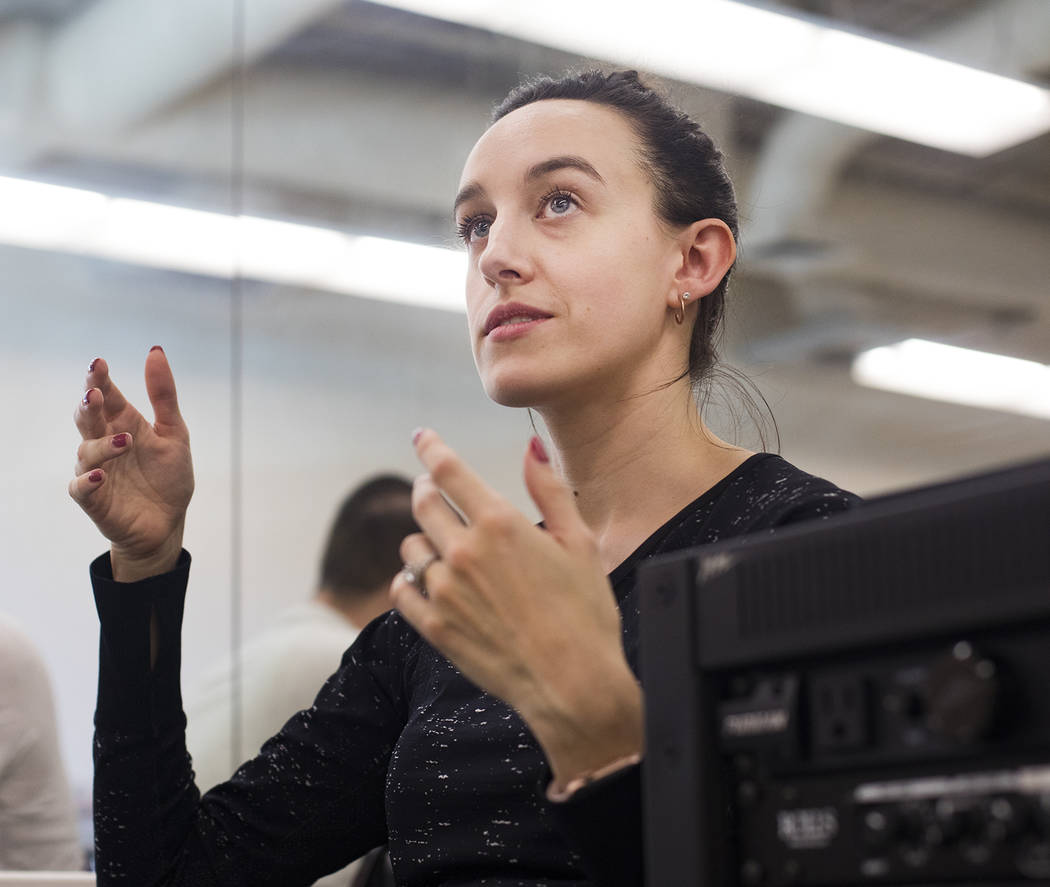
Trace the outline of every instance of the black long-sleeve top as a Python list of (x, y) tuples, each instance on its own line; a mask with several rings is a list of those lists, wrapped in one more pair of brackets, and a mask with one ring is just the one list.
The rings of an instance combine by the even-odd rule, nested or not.
[[(517, 712), (469, 682), (394, 611), (366, 626), (310, 708), (295, 715), (229, 781), (199, 796), (185, 745), (179, 678), (181, 620), (190, 559), (184, 551), (174, 572), (131, 584), (114, 582), (107, 554), (93, 562), (91, 573), (101, 625), (99, 691), (96, 713), (94, 815), (99, 885), (282, 885), (307, 885), (379, 844), (388, 843), (398, 884), (407, 887), (642, 885), (641, 766), (631, 766), (589, 785), (562, 803), (549, 802), (544, 792), (550, 776), (542, 751)], [(644, 558), (803, 520), (826, 517), (855, 505), (857, 498), (769, 453), (754, 456), (658, 529), (609, 577), (623, 617), (623, 646), (632, 669), (638, 674), (637, 564)], [(150, 670), (150, 617), (155, 610), (159, 630), (157, 661)]]

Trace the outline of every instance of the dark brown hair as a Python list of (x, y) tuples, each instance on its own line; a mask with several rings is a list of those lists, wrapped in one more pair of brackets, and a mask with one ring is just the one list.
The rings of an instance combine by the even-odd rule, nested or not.
[(406, 536), (420, 531), (411, 513), (411, 482), (397, 475), (380, 475), (367, 480), (351, 492), (342, 503), (334, 519), (321, 563), (320, 586), (341, 597), (350, 598), (367, 595), (391, 580), (402, 566), (399, 551), (401, 541)]

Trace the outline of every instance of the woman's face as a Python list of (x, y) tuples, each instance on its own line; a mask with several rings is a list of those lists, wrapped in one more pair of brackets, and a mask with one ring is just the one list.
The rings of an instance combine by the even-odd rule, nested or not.
[(495, 123), (477, 143), (465, 164), (454, 213), (470, 259), (465, 292), (474, 357), (485, 389), (493, 400), (509, 406), (561, 407), (601, 398), (629, 396), (675, 377), (684, 369), (681, 337), (669, 333), (669, 299), (676, 299), (675, 272), (683, 260), (680, 245), (654, 214), (655, 191), (639, 162), (640, 143), (626, 119), (614, 109), (579, 100), (546, 100), (520, 108)]

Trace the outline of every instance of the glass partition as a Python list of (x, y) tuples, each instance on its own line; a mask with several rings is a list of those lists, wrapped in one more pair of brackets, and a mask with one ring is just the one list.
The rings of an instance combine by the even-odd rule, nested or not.
[(0, 530), (5, 549), (0, 610), (18, 625), (45, 662), (54, 694), (60, 749), (78, 813), (80, 843), (90, 853), (91, 740), (98, 657), (97, 619), (87, 578), (87, 564), (107, 546), (67, 493), (80, 436), (71, 422), (91, 359), (102, 355), (124, 394), (151, 417), (143, 380), (144, 357), (155, 343), (164, 347), (174, 367), (185, 417), (192, 431), (197, 484), (186, 541), (195, 558), (194, 604), (186, 612), (186, 672), (190, 677), (205, 659), (229, 654), (231, 633), (231, 262), (230, 193), (233, 135), (229, 78), (217, 76), (235, 47), (232, 3), (180, 4), (183, 15), (162, 15), (164, 5), (76, 1), (4, 4), (0, 14), (0, 271), (4, 323), (0, 325), (0, 361), (7, 430), (0, 445), (4, 499)]

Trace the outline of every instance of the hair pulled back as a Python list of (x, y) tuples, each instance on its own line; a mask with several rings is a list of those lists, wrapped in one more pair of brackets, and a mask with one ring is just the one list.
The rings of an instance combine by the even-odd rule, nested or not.
[[(547, 99), (572, 99), (588, 101), (616, 109), (629, 121), (643, 147), (640, 161), (656, 192), (655, 212), (670, 227), (681, 228), (701, 219), (714, 218), (724, 221), (736, 239), (739, 228), (735, 191), (724, 166), (723, 155), (692, 118), (673, 107), (663, 96), (642, 83), (636, 70), (606, 72), (591, 70), (556, 78), (541, 76), (515, 87), (493, 111), (493, 122), (522, 107)], [(713, 291), (699, 300), (690, 342), (688, 375), (695, 390), (705, 383), (718, 361), (718, 341), (724, 314), (725, 295), (732, 267)]]

